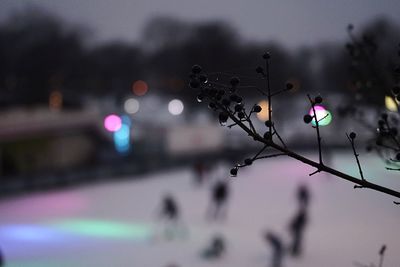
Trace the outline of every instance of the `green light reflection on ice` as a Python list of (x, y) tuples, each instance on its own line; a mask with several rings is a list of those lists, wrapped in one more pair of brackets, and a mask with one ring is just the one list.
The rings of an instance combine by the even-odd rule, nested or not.
[(151, 234), (151, 228), (143, 224), (133, 224), (121, 223), (109, 221), (94, 220), (82, 219), (74, 219), (70, 220), (65, 220), (58, 222), (51, 225), (57, 229), (61, 230), (75, 234), (79, 234), (84, 236), (101, 238), (120, 239), (127, 239), (140, 240), (148, 238)]

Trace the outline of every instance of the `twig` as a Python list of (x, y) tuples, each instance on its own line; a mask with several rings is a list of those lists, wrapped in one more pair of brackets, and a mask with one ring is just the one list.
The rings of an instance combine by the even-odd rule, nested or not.
[(349, 136), (346, 132), (346, 135), (351, 144), (354, 155), (356, 159), (357, 164), (362, 181), (363, 180), (365, 180), (363, 174), (359, 159), (359, 154), (356, 153), (356, 152), (354, 141), (355, 137), (356, 139), (356, 135), (353, 131)]
[(265, 60), (266, 70), (266, 83), (268, 98), (268, 119), (271, 123), (269, 125), (269, 131), (271, 134), (271, 139), (272, 137), (272, 125), (273, 121), (272, 118), (272, 104), (271, 100), (272, 98), (270, 84), (270, 80), (269, 61), (269, 57), (270, 57), (268, 53), (267, 53), (263, 56)]
[(275, 153), (277, 154), (272, 154), (259, 157), (256, 158), (258, 159), (263, 159), (275, 157), (287, 155), (286, 153)]
[(313, 111), (313, 115), (316, 127), (317, 137), (318, 143), (319, 157), (319, 161), (320, 165), (323, 165), (322, 157), (321, 140), (319, 128), (319, 122), (317, 118), (317, 114), (315, 108), (315, 104), (313, 100), (311, 98), (309, 94), (307, 94), (307, 96), (309, 100)]
[(279, 135), (277, 130), (276, 129), (274, 123), (272, 126), (275, 134), (276, 134), (278, 138), (284, 147), (286, 148), (286, 145), (280, 135)]

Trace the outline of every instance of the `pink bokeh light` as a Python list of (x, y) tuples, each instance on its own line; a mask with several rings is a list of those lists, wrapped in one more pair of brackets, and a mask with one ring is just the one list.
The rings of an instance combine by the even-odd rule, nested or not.
[(114, 132), (118, 131), (121, 127), (122, 126), (122, 122), (120, 117), (114, 114), (110, 114), (112, 115), (108, 115), (104, 120), (104, 126), (107, 131)]

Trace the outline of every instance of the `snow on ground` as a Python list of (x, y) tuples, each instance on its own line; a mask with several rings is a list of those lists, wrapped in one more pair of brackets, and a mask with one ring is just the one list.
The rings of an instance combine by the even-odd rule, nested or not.
[[(251, 167), (242, 169), (237, 178), (230, 178), (232, 198), (229, 204), (228, 219), (224, 222), (208, 222), (205, 215), (209, 202), (211, 182), (199, 188), (192, 184), (193, 175), (189, 168), (145, 175), (144, 179), (121, 179), (111, 182), (70, 189), (32, 194), (5, 200), (0, 203), (0, 245), (9, 267), (164, 267), (173, 262), (182, 267), (228, 266), (233, 267), (269, 267), (270, 250), (261, 237), (265, 230), (272, 230), (288, 241), (287, 226), (296, 209), (295, 190), (300, 183), (307, 183), (312, 193), (310, 220), (306, 235), (305, 255), (296, 261), (289, 257), (285, 261), (285, 267), (333, 267), (354, 266), (354, 262), (361, 262), (365, 264), (378, 263), (378, 251), (383, 243), (388, 246), (384, 267), (400, 266), (400, 235), (399, 231), (400, 207), (393, 204), (393, 198), (367, 189), (353, 189), (353, 184), (322, 174), (307, 176), (313, 169), (291, 159), (284, 157), (255, 162)], [(157, 210), (161, 197), (167, 192), (173, 194), (179, 202), (189, 234), (186, 238), (165, 239), (161, 234), (163, 227), (157, 220)], [(400, 190), (400, 178), (398, 173), (385, 171), (381, 161), (372, 156), (360, 156), (367, 179)], [(227, 253), (221, 260), (204, 261), (199, 255), (214, 234), (222, 234), (227, 240)], [(354, 159), (350, 154), (336, 153), (331, 160), (331, 164), (346, 172), (358, 175)]]

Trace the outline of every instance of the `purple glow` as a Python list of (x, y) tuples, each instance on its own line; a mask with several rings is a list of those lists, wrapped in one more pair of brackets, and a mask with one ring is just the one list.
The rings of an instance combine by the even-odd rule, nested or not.
[(121, 128), (122, 124), (121, 118), (118, 116), (114, 114), (110, 114), (112, 115), (108, 115), (104, 120), (104, 125), (105, 129), (111, 132), (115, 132), (119, 130)]

